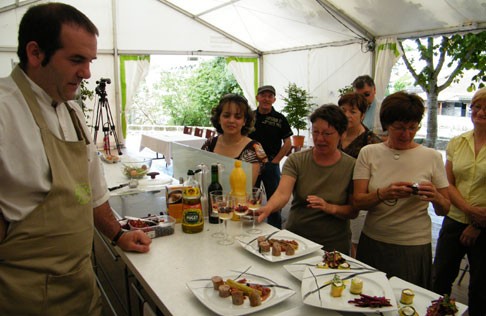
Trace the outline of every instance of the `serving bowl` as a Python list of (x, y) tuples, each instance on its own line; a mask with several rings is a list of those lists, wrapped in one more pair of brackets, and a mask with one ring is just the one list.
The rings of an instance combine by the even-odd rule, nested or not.
[(147, 158), (143, 158), (141, 159), (132, 159), (128, 161), (123, 161), (122, 163), (123, 167), (122, 169), (123, 175), (129, 179), (141, 179), (146, 176), (150, 169), (152, 163), (152, 159)]

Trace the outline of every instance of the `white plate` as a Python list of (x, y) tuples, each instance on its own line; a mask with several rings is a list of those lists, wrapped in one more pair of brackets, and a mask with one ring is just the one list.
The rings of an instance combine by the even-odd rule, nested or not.
[[(384, 272), (377, 272), (366, 273), (362, 270), (341, 270), (321, 269), (313, 267), (307, 267), (304, 273), (301, 289), (303, 302), (308, 305), (340, 311), (368, 313), (373, 312), (397, 311), (397, 305), (393, 291), (388, 280)], [(330, 285), (323, 288), (317, 291), (321, 286), (332, 280), (335, 274), (340, 275), (342, 279), (354, 273), (364, 273), (357, 276), (363, 280), (363, 289), (362, 293), (366, 295), (384, 297), (390, 299), (391, 306), (377, 308), (363, 307), (358, 307), (347, 301), (359, 298), (359, 295), (351, 294), (349, 290), (351, 281), (346, 279), (344, 282), (346, 286), (341, 297), (332, 297), (330, 294)]]
[[(284, 265), (284, 268), (293, 276), (299, 280), (302, 280), (304, 272), (307, 267), (316, 267), (318, 263), (323, 262), (323, 255), (319, 256), (316, 256), (309, 258), (296, 262)], [(351, 267), (351, 269), (366, 269), (368, 268), (373, 269), (372, 267), (342, 253), (341, 255)], [(339, 271), (343, 271), (337, 269), (319, 268), (324, 270)]]
[(274, 239), (295, 240), (298, 244), (298, 249), (296, 250), (294, 255), (288, 256), (283, 252), (282, 252), (281, 256), (272, 256), (271, 252), (269, 253), (259, 253), (258, 243), (255, 237), (249, 237), (239, 240), (240, 245), (245, 249), (250, 252), (270, 262), (278, 262), (291, 259), (297, 258), (306, 255), (322, 248), (322, 246), (312, 241), (291, 232), (287, 230), (282, 230), (269, 234), (271, 235), (270, 239)]
[[(220, 315), (226, 315), (230, 316), (237, 315), (244, 315), (256, 312), (268, 308), (281, 302), (295, 294), (295, 291), (282, 285), (284, 287), (271, 287), (271, 292), (268, 298), (259, 306), (251, 307), (247, 298), (245, 300), (243, 305), (233, 305), (231, 297), (223, 298), (220, 297), (218, 291), (213, 289), (212, 281), (208, 278), (189, 281), (186, 285), (199, 300), (203, 304), (214, 312)], [(262, 276), (255, 275), (249, 272), (244, 273), (231, 271), (227, 275), (222, 276), (223, 280), (230, 279), (239, 280), (243, 278), (247, 279), (251, 283), (256, 283), (264, 285), (277, 284), (269, 279)]]
[[(442, 296), (433, 292), (432, 292), (396, 277), (392, 277), (389, 281), (393, 289), (395, 297), (397, 302), (398, 308), (405, 305), (400, 303), (401, 294), (402, 290), (408, 288), (413, 290), (415, 295), (414, 297), (413, 304), (411, 304), (419, 315), (426, 315), (427, 306), (428, 307), (432, 304), (432, 300), (436, 300)], [(467, 305), (456, 302), (456, 305), (458, 309), (457, 315), (462, 315), (467, 309)], [(397, 313), (386, 313), (385, 316), (393, 316), (397, 315)]]

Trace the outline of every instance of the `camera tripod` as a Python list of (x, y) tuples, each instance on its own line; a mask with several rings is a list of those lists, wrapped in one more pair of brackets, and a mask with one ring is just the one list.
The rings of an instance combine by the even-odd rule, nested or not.
[[(96, 113), (94, 118), (95, 120), (93, 125), (94, 127), (94, 142), (96, 146), (97, 140), (97, 134), (101, 125), (104, 136), (103, 138), (104, 146), (104, 150), (106, 154), (111, 154), (111, 150), (109, 140), (109, 135), (112, 135), (114, 138), (117, 150), (119, 155), (122, 155), (121, 146), (119, 142), (114, 123), (113, 118), (108, 100), (107, 101), (106, 85), (111, 83), (111, 79), (105, 79), (101, 78), (100, 81), (96, 82), (98, 85), (95, 90), (96, 93), (99, 97), (97, 104), (95, 105), (95, 109)], [(105, 108), (106, 116), (106, 121), (104, 120), (103, 113), (103, 108)]]

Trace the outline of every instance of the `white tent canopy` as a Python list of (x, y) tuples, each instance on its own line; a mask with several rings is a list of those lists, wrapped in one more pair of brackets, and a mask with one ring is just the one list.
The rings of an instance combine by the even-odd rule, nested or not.
[[(339, 89), (350, 84), (357, 75), (370, 74), (379, 79), (378, 94), (383, 96), (389, 76), (389, 66), (398, 55), (394, 45), (395, 39), (481, 30), (486, 29), (486, 1), (481, 0), (239, 0), (66, 0), (61, 1), (75, 6), (91, 18), (100, 30), (98, 45), (98, 60), (93, 64), (91, 85), (100, 78), (112, 78), (114, 84), (107, 88), (110, 103), (120, 118), (122, 97), (126, 92), (119, 90), (123, 82), (120, 71), (120, 56), (161, 54), (174, 55), (206, 55), (236, 57), (230, 67), (237, 77), (249, 100), (254, 100), (255, 87), (259, 84), (273, 84), (280, 96), (290, 81), (308, 90), (318, 104), (337, 101)], [(21, 19), (28, 6), (49, 1), (17, 0), (0, 0), (0, 76), (8, 75), (16, 61), (17, 31)], [(277, 109), (284, 105), (278, 97)], [(381, 52), (387, 55), (381, 57), (373, 52)], [(139, 78), (136, 74), (131, 73), (130, 78)], [(383, 44), (382, 49), (374, 49)]]

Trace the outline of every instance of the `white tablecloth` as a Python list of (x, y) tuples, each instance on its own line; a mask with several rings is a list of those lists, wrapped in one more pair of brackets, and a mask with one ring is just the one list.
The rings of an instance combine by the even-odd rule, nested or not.
[(182, 132), (166, 132), (158, 134), (141, 134), (140, 146), (139, 151), (143, 150), (144, 148), (148, 148), (154, 151), (163, 155), (166, 160), (167, 164), (170, 165), (170, 160), (172, 156), (172, 143), (175, 142), (189, 146), (195, 148), (200, 149), (206, 140), (206, 138), (180, 133)]

